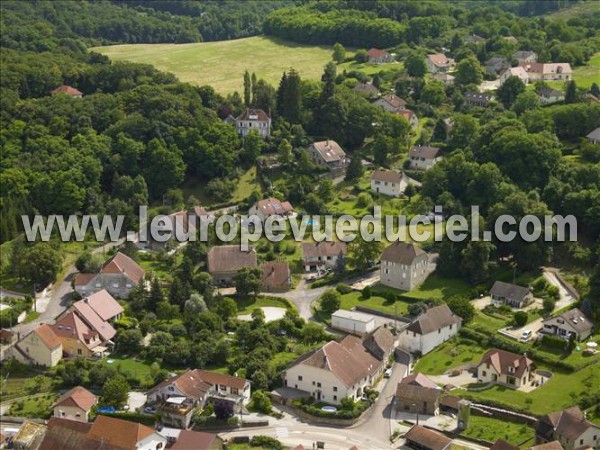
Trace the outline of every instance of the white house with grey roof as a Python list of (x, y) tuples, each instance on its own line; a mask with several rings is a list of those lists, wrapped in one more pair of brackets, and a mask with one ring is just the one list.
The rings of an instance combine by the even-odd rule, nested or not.
[(369, 333), (376, 328), (376, 323), (375, 319), (372, 315), (360, 312), (340, 309), (332, 314), (331, 318), (332, 320), (332, 328), (361, 336)]
[(588, 134), (586, 137), (590, 143), (595, 144), (600, 144), (600, 127), (598, 127)]
[(431, 168), (442, 159), (441, 149), (439, 147), (425, 146), (414, 146), (409, 152), (410, 169), (427, 170)]
[(409, 183), (409, 178), (402, 172), (375, 170), (371, 177), (371, 190), (374, 192), (393, 197), (400, 197), (404, 192)]
[(542, 333), (558, 336), (566, 340), (573, 338), (576, 340), (583, 340), (592, 335), (594, 324), (582, 311), (577, 308), (574, 308), (556, 316), (544, 320), (543, 323)]
[(513, 308), (522, 308), (533, 302), (533, 294), (529, 288), (499, 281), (496, 281), (490, 291), (491, 301), (492, 305), (498, 307), (502, 305), (507, 305)]
[(454, 314), (446, 304), (445, 304), (428, 309), (423, 313), (404, 330), (399, 336), (399, 347), (413, 353), (427, 354), (441, 344), (455, 336), (461, 328), (462, 322), (462, 318)]
[(402, 290), (409, 291), (421, 284), (426, 279), (430, 272), (429, 267), (429, 255), (420, 248), (411, 243), (406, 243), (398, 241), (393, 243), (384, 250), (381, 257), (380, 278), (381, 284)]

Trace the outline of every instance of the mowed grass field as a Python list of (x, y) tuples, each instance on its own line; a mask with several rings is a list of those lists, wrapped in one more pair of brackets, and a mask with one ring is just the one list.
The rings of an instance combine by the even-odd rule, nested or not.
[[(588, 62), (585, 66), (573, 67), (573, 79), (576, 83), (578, 87), (589, 89), (594, 82), (598, 83), (600, 80), (600, 53), (596, 53)], [(552, 81), (548, 82), (549, 86), (558, 90), (565, 90), (565, 81)]]
[(236, 40), (185, 44), (139, 44), (96, 47), (91, 50), (105, 55), (116, 61), (129, 61), (153, 65), (159, 70), (173, 73), (182, 81), (200, 85), (210, 85), (222, 95), (236, 91), (243, 93), (243, 75), (245, 70), (256, 73), (258, 79), (262, 78), (277, 87), (283, 72), (293, 67), (299, 72), (302, 78), (318, 80), (321, 76), (325, 65), (331, 59), (332, 47), (307, 46), (260, 36)]

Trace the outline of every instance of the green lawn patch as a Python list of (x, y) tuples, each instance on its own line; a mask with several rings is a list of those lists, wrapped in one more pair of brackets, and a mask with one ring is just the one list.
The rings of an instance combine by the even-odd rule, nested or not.
[[(588, 61), (587, 65), (583, 66), (574, 67), (572, 78), (580, 88), (590, 88), (593, 83), (598, 81), (600, 70), (600, 53), (597, 53)], [(552, 81), (547, 83), (550, 87), (565, 92), (565, 81)]]
[(433, 272), (423, 283), (415, 289), (404, 294), (404, 296), (416, 300), (439, 299), (446, 299), (455, 295), (461, 295), (468, 296), (470, 292), (470, 288), (467, 283), (459, 279), (443, 277)]
[(238, 314), (250, 314), (256, 309), (264, 307), (279, 307), (289, 309), (295, 308), (286, 300), (282, 298), (273, 297), (269, 296), (259, 296), (255, 298), (235, 299), (238, 306)]
[(390, 301), (384, 297), (384, 287), (378, 286), (372, 288), (372, 296), (367, 299), (362, 298), (361, 292), (356, 291), (343, 295), (342, 294), (341, 309), (350, 310), (356, 306), (360, 306), (373, 309), (387, 313), (402, 315), (408, 313), (408, 307), (410, 303), (402, 300)]
[(478, 362), (486, 350), (473, 343), (455, 339), (446, 342), (431, 352), (421, 357), (415, 365), (414, 372), (420, 372), (431, 375), (440, 375), (450, 369), (467, 364)]
[(494, 334), (501, 328), (505, 327), (507, 322), (510, 318), (508, 317), (504, 320), (499, 317), (489, 315), (484, 313), (478, 310), (471, 322), (466, 325), (466, 327), (489, 334)]
[(236, 184), (236, 189), (233, 195), (232, 202), (238, 203), (244, 200), (252, 194), (255, 190), (262, 194), (262, 190), (257, 178), (256, 167), (252, 167), (246, 172), (242, 175)]
[(52, 413), (51, 407), (58, 397), (57, 393), (50, 393), (43, 395), (19, 400), (12, 404), (9, 413), (10, 415), (24, 417), (45, 419), (50, 417)]
[(520, 444), (529, 439), (533, 439), (534, 435), (534, 430), (526, 425), (511, 422), (494, 418), (478, 416), (471, 414), (469, 427), (463, 433), (464, 435), (493, 442), (497, 439), (501, 438), (509, 442), (514, 445)]
[[(110, 357), (99, 362), (102, 364), (108, 364), (113, 367), (114, 367), (128, 378), (136, 379), (140, 386), (150, 386), (154, 383), (151, 378), (151, 364), (146, 362), (129, 358)], [(107, 361), (113, 361), (110, 365)]]
[(124, 60), (154, 65), (159, 70), (173, 73), (182, 81), (200, 85), (211, 85), (218, 93), (226, 94), (236, 91), (243, 92), (243, 74), (245, 70), (256, 73), (258, 80), (262, 78), (272, 85), (277, 86), (283, 72), (293, 67), (297, 69), (303, 79), (320, 80), (324, 67), (331, 59), (332, 47), (303, 45), (263, 36), (257, 36), (242, 39), (212, 42), (183, 44), (140, 44), (97, 47), (92, 49), (109, 57), (113, 60), (120, 61)]

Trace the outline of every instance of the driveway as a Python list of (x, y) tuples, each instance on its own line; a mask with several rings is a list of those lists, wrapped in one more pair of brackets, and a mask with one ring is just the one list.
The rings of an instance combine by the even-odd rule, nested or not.
[(128, 394), (128, 398), (127, 403), (130, 412), (135, 412), (137, 409), (142, 407), (146, 403), (147, 397), (145, 393), (134, 391), (130, 391)]
[(559, 291), (559, 299), (556, 303), (555, 307), (555, 311), (563, 308), (571, 304), (576, 302), (577, 299), (575, 298), (567, 291), (559, 280), (554, 272), (544, 270), (543, 275), (546, 280), (552, 285), (557, 287)]
[(326, 286), (318, 288), (312, 289), (305, 279), (302, 279), (294, 290), (287, 292), (274, 294), (262, 293), (262, 295), (279, 297), (284, 298), (292, 302), (298, 311), (300, 316), (306, 320), (310, 320), (312, 317), (312, 305), (326, 290), (331, 288), (331, 286)]

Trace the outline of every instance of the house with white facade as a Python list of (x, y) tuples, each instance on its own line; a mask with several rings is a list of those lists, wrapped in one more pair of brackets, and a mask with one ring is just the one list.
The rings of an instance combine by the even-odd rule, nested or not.
[(565, 97), (564, 93), (550, 88), (545, 88), (537, 92), (540, 100), (540, 104), (544, 106), (547, 105), (559, 102), (564, 101)]
[(556, 316), (544, 319), (543, 324), (542, 333), (558, 336), (566, 340), (573, 339), (579, 341), (587, 339), (593, 333), (594, 324), (581, 310), (575, 308), (562, 313)]
[(514, 388), (518, 388), (534, 381), (536, 364), (525, 355), (517, 354), (503, 350), (497, 349), (490, 349), (483, 357), (477, 366), (477, 378), (479, 382), (486, 383), (494, 383)]
[(86, 437), (95, 441), (99, 441), (108, 448), (116, 448), (142, 450), (150, 450), (165, 449), (167, 444), (167, 439), (153, 428), (138, 423), (103, 415), (98, 415), (86, 435)]
[(47, 324), (42, 324), (26, 335), (22, 339), (6, 350), (6, 358), (13, 358), (22, 363), (42, 366), (47, 367), (54, 367), (59, 363), (63, 356), (63, 347), (60, 339), (54, 332), (52, 326)]
[(529, 82), (542, 81), (551, 81), (560, 80), (567, 81), (572, 79), (572, 69), (569, 63), (540, 63), (536, 62), (530, 63), (525, 62), (520, 64), (528, 74)]
[(424, 146), (415, 146), (410, 149), (409, 154), (410, 168), (417, 170), (429, 170), (442, 159), (442, 153), (440, 147)]
[(375, 319), (372, 315), (356, 311), (352, 311), (340, 309), (335, 312), (331, 315), (331, 327), (335, 329), (360, 336), (365, 335), (373, 331), (376, 327), (376, 323)]
[(429, 309), (423, 313), (404, 330), (399, 336), (399, 347), (413, 353), (417, 353), (424, 355), (428, 353), (444, 342), (455, 336), (459, 331), (462, 325), (462, 318), (453, 313), (447, 305), (443, 304)]
[(536, 444), (544, 444), (550, 442), (558, 441), (564, 450), (585, 449), (596, 449), (600, 447), (600, 427), (587, 420), (584, 412), (577, 405), (564, 410), (555, 412), (548, 414), (540, 419), (537, 425), (535, 433), (535, 440)]
[(247, 136), (253, 129), (263, 138), (270, 136), (271, 126), (271, 117), (261, 109), (256, 109), (246, 108), (239, 116), (235, 118), (235, 124), (237, 132), (241, 136)]
[(372, 48), (367, 51), (368, 62), (372, 64), (376, 64), (389, 63), (394, 61), (394, 56), (385, 50), (376, 48)]
[(281, 201), (275, 198), (271, 197), (270, 198), (259, 200), (249, 209), (249, 214), (258, 216), (263, 223), (269, 216), (287, 217), (294, 213), (294, 209), (290, 202), (286, 201)]
[(347, 245), (343, 242), (336, 241), (330, 242), (324, 241), (322, 242), (308, 242), (302, 244), (302, 263), (306, 272), (318, 271), (326, 267), (333, 269), (336, 266), (339, 257), (345, 257), (347, 253)]
[(397, 241), (388, 246), (382, 253), (380, 270), (381, 284), (406, 291), (410, 291), (422, 283), (426, 279), (430, 272), (429, 267), (429, 255), (419, 247), (411, 243)]
[(53, 415), (60, 418), (82, 422), (87, 422), (89, 419), (89, 414), (93, 406), (97, 404), (99, 398), (81, 386), (76, 386), (61, 396), (53, 405)]
[(409, 178), (402, 172), (398, 172), (379, 170), (375, 170), (371, 176), (371, 191), (392, 197), (400, 197), (404, 192), (409, 183)]
[(513, 67), (509, 68), (502, 73), (499, 78), (499, 85), (502, 86), (508, 79), (512, 77), (516, 77), (520, 79), (524, 84), (529, 84), (529, 75), (525, 69), (521, 66), (516, 66), (518, 67)]
[(600, 144), (600, 126), (589, 133), (586, 137), (590, 143), (595, 144)]
[[(348, 335), (339, 342), (332, 340), (317, 350), (307, 353), (296, 360), (283, 374), (284, 386), (306, 392), (316, 400), (336, 405), (346, 396), (356, 400), (360, 399), (367, 388), (373, 385), (374, 381), (380, 376), (385, 368), (386, 361), (379, 359), (366, 347), (361, 339), (352, 335)], [(383, 333), (389, 333), (393, 346), (393, 335), (385, 328)]]
[(309, 154), (314, 164), (327, 167), (334, 172), (340, 172), (344, 170), (348, 163), (348, 159), (345, 152), (337, 142), (332, 140), (313, 142), (308, 149)]
[(496, 281), (490, 290), (491, 304), (496, 307), (503, 305), (507, 305), (513, 308), (522, 308), (532, 303), (533, 301), (533, 293), (529, 288), (500, 281)]
[(384, 111), (392, 113), (396, 113), (399, 111), (406, 109), (406, 101), (399, 97), (393, 94), (387, 94), (373, 102), (373, 105), (380, 107)]

